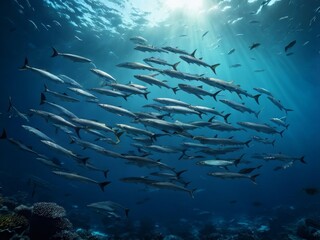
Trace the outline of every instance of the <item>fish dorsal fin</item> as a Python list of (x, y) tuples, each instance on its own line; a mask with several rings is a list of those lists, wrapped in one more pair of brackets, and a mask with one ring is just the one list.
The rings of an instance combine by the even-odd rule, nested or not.
[(203, 85), (201, 85), (197, 86), (197, 87), (202, 89), (203, 87)]
[(68, 94), (67, 93), (63, 93), (64, 96), (68, 96)]
[(245, 105), (245, 103), (243, 102), (240, 104)]
[(152, 74), (148, 76), (154, 77), (160, 74), (158, 73), (154, 74)]
[(202, 57), (198, 59), (200, 60), (204, 59), (202, 58)]
[(166, 80), (162, 80), (162, 82), (167, 83), (165, 82), (169, 82)]
[(195, 57), (195, 54), (197, 50), (196, 48), (191, 54), (192, 57)]

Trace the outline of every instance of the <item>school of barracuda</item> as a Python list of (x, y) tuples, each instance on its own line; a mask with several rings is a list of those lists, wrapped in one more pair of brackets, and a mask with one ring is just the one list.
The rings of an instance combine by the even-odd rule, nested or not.
[[(245, 153), (246, 149), (254, 146), (252, 142), (259, 144), (276, 145), (276, 136), (283, 138), (289, 126), (286, 120), (286, 114), (293, 110), (284, 106), (280, 100), (266, 89), (258, 87), (248, 90), (235, 83), (211, 77), (218, 73), (220, 63), (209, 64), (196, 56), (196, 49), (191, 53), (170, 46), (160, 48), (150, 45), (147, 40), (140, 36), (129, 38), (136, 45), (134, 49), (138, 51), (161, 54), (162, 58), (150, 57), (142, 60), (146, 63), (136, 62), (117, 63), (116, 67), (134, 70), (145, 70), (152, 73), (143, 75), (132, 74), (132, 77), (145, 84), (133, 83), (124, 84), (122, 80), (98, 68), (94, 68), (90, 71), (103, 81), (94, 88), (86, 89), (79, 83), (66, 75), (53, 73), (37, 67), (27, 57), (20, 69), (35, 73), (45, 79), (44, 92), (38, 94), (41, 98), (40, 107), (36, 106), (27, 113), (21, 113), (13, 103), (14, 96), (10, 97), (8, 112), (28, 122), (30, 117), (35, 118), (41, 117), (68, 136), (73, 143), (109, 158), (121, 159), (127, 163), (141, 167), (159, 169), (148, 176), (135, 176), (123, 177), (118, 181), (144, 185), (153, 188), (186, 192), (193, 198), (199, 186), (190, 187), (190, 182), (182, 176), (188, 169), (177, 169), (171, 166), (173, 161), (194, 160), (194, 167), (208, 166), (208, 176), (226, 179), (248, 179), (255, 184), (259, 173), (251, 173), (263, 167), (259, 162), (256, 167), (237, 169), (241, 165), (247, 162), (250, 156)], [(52, 167), (52, 173), (68, 179), (90, 183), (98, 186), (103, 192), (110, 181), (99, 181), (65, 170), (56, 159), (38, 152), (27, 144), (13, 138), (4, 129), (0, 138), (7, 140), (21, 149), (35, 155), (36, 160)], [(39, 138), (47, 148), (73, 160), (78, 164), (85, 166), (90, 171), (101, 171), (107, 179), (107, 174), (112, 173), (112, 169), (100, 169), (90, 162), (90, 158), (79, 154), (62, 145), (36, 127), (22, 124), (22, 128)], [(137, 95), (148, 100), (148, 85), (154, 85), (171, 94), (171, 98), (159, 96), (150, 102), (140, 106), (142, 112), (134, 112), (124, 107), (108, 104), (109, 97), (122, 98), (129, 101)], [(70, 111), (63, 106), (64, 101), (81, 106), (84, 101), (104, 110), (118, 121), (112, 127), (105, 122), (97, 120), (89, 112), (86, 117)], [(275, 153), (256, 153), (250, 158), (255, 159), (284, 161), (284, 165), (275, 168), (274, 170), (286, 169), (296, 162), (306, 163), (303, 156), (293, 156)], [(259, 104), (259, 98), (266, 98), (270, 100), (268, 108), (278, 107), (284, 117), (274, 117), (268, 120), (258, 118), (263, 109)], [(182, 61), (186, 64), (195, 64), (202, 68), (211, 68), (212, 76), (201, 75), (179, 71), (179, 65)], [(52, 57), (61, 57), (79, 64), (92, 64), (92, 60), (72, 53), (62, 53), (53, 48)], [(116, 203), (108, 202), (89, 203), (88, 207), (104, 209), (112, 214), (116, 208), (124, 209), (127, 216), (129, 210)], [(114, 151), (114, 146), (120, 143), (125, 137), (137, 151), (120, 152)], [(254, 116), (253, 121), (238, 122), (232, 117), (234, 111)], [(218, 101), (229, 107), (230, 112), (224, 112), (214, 107)], [(235, 131), (245, 131), (248, 137), (239, 139), (231, 135)], [(204, 105), (191, 105), (194, 96), (201, 100), (207, 97), (210, 101), (203, 101)], [(190, 102), (183, 102), (178, 99), (181, 92), (190, 94)], [(151, 158), (154, 152), (165, 154), (171, 160)], [(165, 59), (169, 54), (177, 56), (177, 62), (169, 63)], [(88, 135), (82, 133), (85, 132), (98, 137), (94, 143), (85, 139)], [(228, 94), (238, 94), (239, 101), (228, 100)], [(157, 144), (159, 138), (167, 138), (168, 146)], [(206, 127), (206, 135), (197, 135), (195, 130)], [(227, 154), (240, 151), (239, 157), (228, 158)], [(190, 114), (199, 117), (198, 121), (187, 121)], [(186, 115), (184, 122), (176, 120), (175, 115)], [(174, 141), (169, 145), (171, 137), (180, 137), (182, 142)], [(285, 51), (294, 46), (292, 41), (285, 47)], [(250, 107), (243, 103), (243, 98), (249, 99)], [(251, 45), (249, 51), (258, 47), (259, 43)], [(219, 137), (222, 132), (230, 134), (228, 137)], [(130, 124), (121, 123), (123, 119), (130, 120)], [(48, 82), (57, 87), (47, 87)], [(229, 171), (233, 165), (237, 170)], [(170, 80), (160, 80), (165, 78)]]

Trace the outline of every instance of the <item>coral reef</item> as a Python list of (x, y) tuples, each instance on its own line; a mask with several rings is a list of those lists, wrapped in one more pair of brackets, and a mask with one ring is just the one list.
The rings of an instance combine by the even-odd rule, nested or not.
[[(69, 220), (65, 218), (66, 212), (64, 208), (52, 202), (38, 202), (33, 205), (33, 209), (32, 214), (30, 221), (30, 235), (31, 239), (50, 239), (56, 235), (54, 239), (58, 239), (57, 237), (57, 233), (66, 231), (70, 231), (72, 229), (72, 225)], [(59, 235), (64, 236), (63, 233)], [(64, 239), (63, 237), (60, 239)]]

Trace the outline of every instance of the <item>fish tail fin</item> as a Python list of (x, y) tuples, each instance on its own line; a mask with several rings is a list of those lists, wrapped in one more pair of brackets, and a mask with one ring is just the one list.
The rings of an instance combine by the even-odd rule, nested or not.
[(103, 171), (103, 174), (106, 179), (109, 172), (109, 169), (107, 169)]
[(274, 146), (276, 139), (274, 139), (271, 143), (274, 148), (275, 144)]
[(7, 134), (5, 129), (3, 129), (3, 131), (0, 137), (0, 139), (7, 139)]
[(29, 64), (28, 58), (26, 56), (24, 62), (23, 66), (20, 67), (19, 70), (25, 70), (29, 67), (28, 63)]
[(258, 94), (252, 97), (254, 98), (254, 100), (258, 103), (256, 104), (261, 104), (259, 102), (259, 98), (261, 95), (262, 94)]
[(52, 46), (53, 54), (52, 53), (51, 57), (55, 57), (59, 55), (58, 51), (53, 47)]
[(173, 69), (177, 71), (177, 67), (180, 63), (180, 61), (178, 62), (174, 64), (173, 64), (172, 68), (173, 66)]
[(255, 174), (257, 175), (250, 176), (250, 180), (255, 184), (258, 184), (256, 182), (256, 178), (261, 174)]
[(202, 118), (202, 114), (204, 114), (200, 112), (196, 114), (198, 115), (201, 120)]
[(232, 113), (229, 113), (224, 116), (223, 117), (226, 123), (228, 123), (228, 119), (231, 114)]
[(249, 143), (253, 140), (249, 139), (251, 140), (246, 141), (245, 144), (248, 148), (249, 147)]
[(148, 94), (151, 92), (147, 92), (143, 93), (143, 94), (146, 100), (148, 100)]
[(213, 64), (215, 65), (210, 66), (211, 70), (215, 73), (213, 74), (216, 74), (216, 68), (221, 64), (219, 63), (217, 64)]
[(176, 173), (177, 178), (180, 178), (182, 173), (186, 172), (188, 170), (184, 169), (186, 170), (182, 170), (177, 172)]
[(79, 132), (81, 128), (80, 127), (76, 127), (74, 128), (77, 135), (81, 140), (81, 138)]
[(291, 125), (289, 124), (288, 124), (284, 126), (286, 127), (284, 128), (289, 129), (287, 128)]
[(46, 100), (46, 97), (43, 92), (42, 94), (41, 92), (40, 105), (44, 104)]
[(198, 189), (196, 188), (189, 191), (190, 196), (194, 199), (194, 192)]
[(281, 137), (283, 137), (283, 133), (285, 130), (285, 129), (279, 132), (277, 133), (279, 133)]
[(108, 184), (112, 183), (109, 181), (104, 181), (106, 182), (102, 182), (98, 183), (99, 186), (104, 193), (104, 189)]
[(125, 210), (125, 214), (127, 218), (130, 210), (130, 209), (126, 208)]
[(180, 160), (185, 156), (187, 156), (186, 152), (186, 148), (184, 151), (183, 149), (181, 156), (180, 154), (179, 160)]
[(257, 119), (258, 117), (259, 119), (259, 114), (260, 114), (262, 110), (257, 111), (259, 112), (254, 112), (254, 113)]
[(284, 108), (285, 111), (287, 115), (289, 111), (295, 111), (292, 109)]
[(178, 87), (175, 87), (171, 88), (174, 93), (175, 95), (176, 93), (176, 92), (180, 90)]
[(215, 101), (217, 101), (216, 96), (223, 90), (220, 90), (218, 91), (211, 96), (213, 97)]
[(307, 164), (308, 163), (304, 160), (305, 156), (303, 156), (299, 159), (301, 163)]
[(124, 131), (117, 131), (119, 132), (115, 132), (116, 139), (116, 143), (117, 145), (120, 141), (120, 137), (123, 135)]
[(13, 107), (12, 100), (11, 96), (9, 96), (9, 105), (7, 111), (8, 112), (10, 112)]

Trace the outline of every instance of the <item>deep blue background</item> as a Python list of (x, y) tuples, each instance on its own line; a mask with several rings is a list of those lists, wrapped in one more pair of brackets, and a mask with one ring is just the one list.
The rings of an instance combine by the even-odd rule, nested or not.
[[(259, 7), (259, 3), (248, 5), (234, 1), (231, 10), (218, 14), (209, 14), (190, 20), (185, 13), (174, 13), (164, 22), (155, 27), (147, 27), (146, 13), (142, 13), (135, 20), (136, 25), (129, 27), (125, 25), (123, 17), (95, 1), (89, 2), (96, 13), (111, 21), (111, 26), (103, 26), (104, 30), (91, 27), (77, 27), (69, 23), (74, 20), (79, 25), (79, 17), (87, 10), (78, 3), (69, 1), (69, 6), (80, 7), (73, 13), (68, 12), (70, 21), (62, 15), (68, 10), (56, 10), (44, 1), (30, 1), (34, 11), (21, 1), (22, 9), (13, 0), (1, 4), (0, 37), (1, 59), (1, 126), (7, 130), (8, 136), (32, 146), (36, 151), (58, 157), (73, 171), (103, 181), (102, 174), (88, 170), (76, 165), (73, 161), (51, 151), (40, 143), (38, 139), (25, 131), (20, 125), (27, 124), (17, 117), (8, 118), (6, 111), (10, 95), (14, 104), (21, 112), (28, 112), (29, 108), (44, 109), (39, 103), (44, 82), (53, 90), (64, 92), (66, 87), (49, 82), (31, 72), (18, 70), (27, 55), (31, 66), (42, 68), (56, 74), (65, 74), (79, 81), (86, 89), (98, 85), (100, 80), (90, 72), (91, 65), (71, 62), (62, 58), (51, 58), (51, 45), (63, 52), (75, 53), (92, 59), (97, 67), (111, 74), (122, 84), (131, 81), (142, 84), (132, 76), (145, 72), (118, 68), (116, 64), (128, 61), (138, 61), (151, 56), (161, 57), (169, 62), (179, 62), (178, 54), (154, 54), (138, 52), (128, 38), (141, 34), (150, 44), (161, 47), (166, 46), (178, 47), (191, 52), (198, 48), (196, 56), (211, 64), (219, 62), (217, 78), (239, 84), (250, 93), (254, 93), (253, 87), (265, 87), (286, 106), (295, 110), (288, 114), (287, 120), (290, 125), (283, 138), (277, 136), (276, 147), (255, 143), (248, 149), (243, 149), (248, 161), (252, 153), (282, 153), (294, 156), (305, 156), (306, 166), (297, 161), (291, 168), (276, 172), (272, 170), (282, 162), (264, 162), (256, 186), (247, 180), (221, 180), (205, 175), (212, 169), (196, 166), (195, 160), (177, 161), (179, 154), (159, 155), (155, 153), (151, 156), (179, 169), (188, 169), (185, 178), (192, 182), (190, 187), (201, 189), (192, 200), (187, 194), (163, 190), (155, 191), (146, 190), (143, 186), (126, 184), (119, 181), (120, 177), (145, 175), (157, 169), (146, 169), (124, 164), (123, 160), (108, 158), (76, 146), (68, 146), (69, 138), (61, 132), (57, 134), (51, 124), (37, 117), (30, 118), (29, 125), (38, 127), (62, 145), (90, 158), (96, 165), (109, 168), (112, 184), (102, 193), (97, 187), (67, 180), (53, 175), (50, 169), (35, 161), (34, 156), (22, 151), (6, 141), (1, 141), (0, 184), (6, 194), (13, 194), (19, 191), (28, 193), (26, 202), (43, 201), (55, 201), (70, 209), (78, 206), (82, 213), (92, 214), (85, 206), (93, 202), (112, 200), (130, 207), (132, 219), (151, 218), (160, 223), (182, 218), (191, 219), (197, 217), (195, 209), (209, 211), (217, 218), (232, 218), (243, 215), (252, 216), (265, 215), (278, 206), (291, 206), (302, 211), (319, 203), (319, 196), (309, 197), (301, 190), (306, 187), (319, 187), (320, 154), (319, 79), (320, 68), (319, 59), (319, 13), (314, 10), (320, 5), (320, 1), (296, 1), (292, 4), (284, 0), (264, 9), (258, 16), (249, 13)], [(101, 102), (124, 107), (133, 111), (142, 111), (141, 106), (152, 101), (155, 97), (173, 97), (197, 105), (213, 106), (222, 111), (231, 112), (230, 120), (235, 126), (237, 121), (256, 121), (253, 115), (239, 113), (208, 97), (203, 101), (180, 91), (175, 97), (172, 92), (154, 87), (148, 87), (151, 92), (148, 101), (138, 96), (130, 97), (127, 102), (120, 98), (99, 97)], [(130, 119), (109, 114), (93, 104), (83, 101), (79, 103), (60, 103), (81, 117), (102, 121), (112, 126), (117, 123), (129, 123)], [(270, 117), (280, 117), (285, 116), (263, 95), (259, 106), (251, 99), (242, 99), (248, 106), (256, 110), (263, 109), (259, 119), (260, 123), (268, 123)], [(179, 70), (214, 77), (209, 69), (180, 62)], [(30, 176), (36, 176), (51, 184), (45, 188), (38, 187), (35, 197), (31, 199), (32, 187), (27, 184)], [(124, 153), (133, 150), (130, 138), (123, 136), (121, 144), (115, 147), (102, 143), (106, 148)], [(255, 133), (249, 132), (219, 133), (219, 136), (233, 136), (237, 139), (246, 140)], [(183, 141), (180, 137), (163, 137), (157, 143), (167, 145)], [(292, 40), (298, 41), (291, 51), (295, 54), (289, 56), (284, 55), (284, 46)], [(226, 98), (241, 102), (237, 95), (224, 91), (219, 98)], [(176, 86), (181, 80), (158, 76), (169, 81), (169, 85)], [(176, 119), (187, 122), (199, 119), (177, 115)], [(196, 130), (199, 135), (215, 136), (216, 132), (209, 133), (205, 130)], [(254, 42), (262, 43), (260, 47), (250, 52), (249, 47)], [(245, 18), (234, 25), (227, 21), (241, 16)], [(136, 202), (147, 197), (151, 199), (140, 206)], [(260, 209), (251, 205), (255, 200), (262, 203)], [(251, 167), (260, 164), (261, 160), (252, 159)], [(39, 30), (35, 30), (29, 19), (37, 23)], [(48, 31), (41, 26), (41, 22), (51, 26)], [(236, 48), (235, 54), (226, 55), (231, 48)], [(229, 68), (236, 63), (242, 64), (241, 68)], [(58, 20), (63, 27), (56, 26), (52, 20)], [(287, 14), (290, 20), (277, 20)], [(310, 25), (310, 20), (317, 15), (316, 21)], [(201, 35), (206, 31), (210, 31), (202, 40)], [(250, 20), (258, 20), (258, 24), (249, 23)], [(226, 157), (238, 157), (239, 152)], [(217, 91), (205, 85), (206, 90)], [(237, 204), (230, 204), (230, 200), (236, 200)], [(74, 36), (79, 36), (83, 41), (77, 40)], [(257, 74), (256, 69), (265, 69)], [(184, 33), (188, 37), (178, 37)], [(199, 82), (189, 82), (197, 86)], [(85, 136), (86, 141), (93, 137)]]

